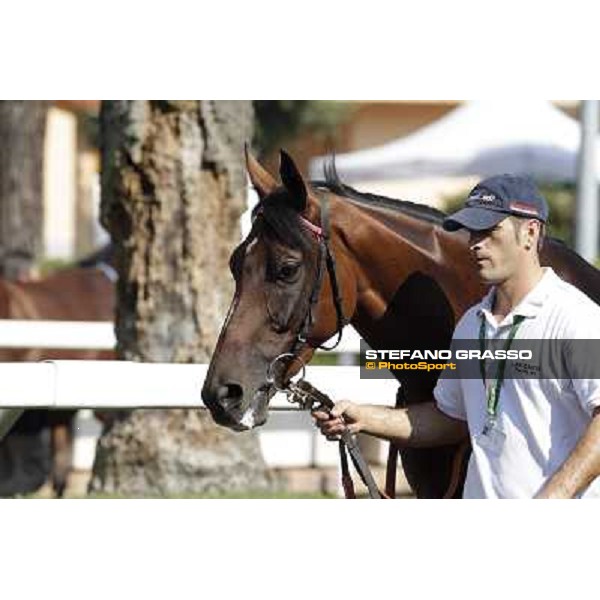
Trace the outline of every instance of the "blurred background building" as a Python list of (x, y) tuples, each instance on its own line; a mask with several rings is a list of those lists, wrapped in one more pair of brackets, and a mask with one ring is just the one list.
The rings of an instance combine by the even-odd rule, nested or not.
[[(74, 101), (61, 100), (52, 102), (48, 111), (44, 160), (45, 258), (51, 260), (68, 260), (85, 255), (106, 241), (108, 237), (98, 222), (99, 188), (98, 116), (100, 100)], [(344, 102), (343, 113), (329, 134), (307, 128), (281, 142), (294, 157), (304, 173), (309, 173), (311, 162), (315, 157), (332, 154), (341, 155), (399, 141), (447, 116), (456, 109), (465, 105), (464, 101), (445, 100), (419, 101), (362, 101)], [(430, 176), (388, 179), (372, 179), (368, 181), (349, 181), (352, 185), (370, 192), (408, 199), (443, 207), (445, 198), (462, 192), (472, 184), (477, 176), (462, 175), (458, 176)], [(558, 100), (551, 103), (565, 115), (577, 117), (578, 101)], [(268, 167), (275, 168), (278, 159), (276, 148), (263, 156)], [(319, 174), (313, 165), (312, 175), (318, 178)], [(518, 101), (512, 101), (513, 109), (518, 106)]]
[(108, 240), (108, 236), (98, 223), (98, 211), (100, 199), (99, 180), (100, 163), (97, 138), (100, 101), (64, 101), (52, 101), (47, 116), (44, 157), (44, 255), (46, 259), (70, 260), (77, 256), (84, 256)]

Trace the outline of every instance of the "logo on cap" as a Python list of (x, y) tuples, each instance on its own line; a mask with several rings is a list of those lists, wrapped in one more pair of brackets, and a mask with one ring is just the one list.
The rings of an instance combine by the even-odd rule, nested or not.
[(484, 193), (484, 192), (478, 190), (471, 194), (468, 199), (466, 205), (471, 206), (478, 204), (481, 205), (488, 205), (498, 207), (502, 207), (502, 203), (501, 199), (494, 194), (489, 192)]

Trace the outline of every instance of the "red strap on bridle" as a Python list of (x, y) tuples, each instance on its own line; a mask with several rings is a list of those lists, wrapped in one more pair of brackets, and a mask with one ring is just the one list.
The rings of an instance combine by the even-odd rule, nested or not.
[(323, 232), (322, 228), (314, 224), (308, 220), (301, 216), (299, 218), (304, 227), (308, 229), (318, 240), (323, 239)]

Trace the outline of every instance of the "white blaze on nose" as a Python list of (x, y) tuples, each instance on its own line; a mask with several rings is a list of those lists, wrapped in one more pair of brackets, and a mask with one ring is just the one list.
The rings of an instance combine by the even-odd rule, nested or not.
[(249, 408), (245, 413), (241, 419), (239, 423), (251, 430), (255, 423), (255, 419), (253, 409)]

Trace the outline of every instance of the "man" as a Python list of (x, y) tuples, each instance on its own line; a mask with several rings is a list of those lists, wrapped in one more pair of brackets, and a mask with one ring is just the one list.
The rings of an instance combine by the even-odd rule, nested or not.
[[(324, 435), (333, 440), (345, 427), (412, 447), (425, 447), (458, 442), (469, 436), (473, 447), (464, 488), (464, 498), (505, 498), (526, 497), (549, 498), (600, 497), (600, 429), (600, 380), (592, 378), (513, 377), (504, 379), (497, 365), (482, 363), (482, 378), (457, 379), (444, 372), (434, 391), (432, 402), (401, 409), (359, 405), (346, 401), (337, 403), (331, 415), (316, 411), (313, 416)], [(540, 267), (539, 254), (548, 215), (547, 203), (527, 177), (501, 175), (484, 180), (472, 190), (463, 209), (445, 219), (444, 229), (454, 231), (464, 228), (470, 233), (469, 247), (483, 284), (492, 286), (484, 299), (465, 313), (457, 325), (453, 340), (479, 340), (483, 344), (503, 339), (500, 347), (509, 348), (513, 339), (549, 340), (600, 339), (600, 307), (573, 286), (560, 279), (550, 267)]]

